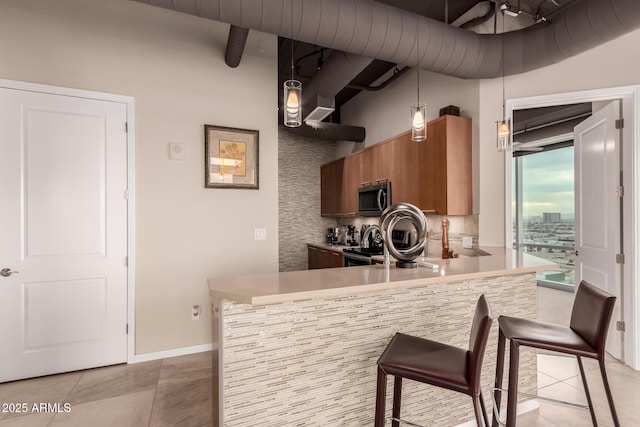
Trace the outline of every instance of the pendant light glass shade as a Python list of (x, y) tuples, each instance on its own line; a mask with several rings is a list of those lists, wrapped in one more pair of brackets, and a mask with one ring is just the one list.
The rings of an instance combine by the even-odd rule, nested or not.
[(284, 82), (283, 98), (285, 103), (284, 114), (284, 125), (288, 127), (299, 127), (302, 123), (302, 111), (301, 107), (302, 83), (299, 81), (291, 79)]
[(497, 130), (497, 147), (498, 151), (505, 151), (511, 148), (511, 119), (504, 119), (496, 122)]
[(411, 140), (416, 142), (423, 141), (427, 139), (427, 128), (425, 119), (426, 115), (426, 104), (422, 103), (418, 103), (411, 106), (411, 123), (412, 135)]

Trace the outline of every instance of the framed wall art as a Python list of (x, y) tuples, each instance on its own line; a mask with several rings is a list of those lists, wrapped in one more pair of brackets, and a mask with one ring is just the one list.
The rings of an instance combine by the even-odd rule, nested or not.
[(259, 189), (259, 164), (258, 160), (259, 130), (240, 129), (210, 125), (205, 125), (205, 188), (214, 188)]

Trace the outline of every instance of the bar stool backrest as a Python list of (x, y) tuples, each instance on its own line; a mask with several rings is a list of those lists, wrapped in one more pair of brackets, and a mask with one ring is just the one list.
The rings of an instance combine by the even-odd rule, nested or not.
[(470, 334), (469, 344), (470, 370), (468, 379), (472, 390), (476, 396), (480, 391), (480, 377), (485, 350), (489, 335), (492, 322), (491, 311), (488, 303), (483, 293), (479, 298), (476, 306)]
[(596, 352), (602, 356), (604, 354), (607, 335), (616, 297), (611, 295), (606, 292), (583, 280), (580, 284), (576, 294), (572, 310), (570, 324), (570, 328), (576, 332), (586, 341), (591, 345)]

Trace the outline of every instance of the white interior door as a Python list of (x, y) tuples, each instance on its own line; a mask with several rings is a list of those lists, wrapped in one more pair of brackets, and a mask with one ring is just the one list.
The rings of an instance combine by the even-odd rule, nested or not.
[(613, 101), (574, 128), (575, 182), (575, 243), (578, 254), (576, 258), (576, 285), (581, 280), (585, 280), (613, 295), (618, 297), (614, 311), (607, 344), (607, 351), (613, 356), (620, 359), (622, 354), (622, 337), (615, 327), (617, 321), (621, 320), (620, 302), (621, 288), (621, 265), (616, 263), (616, 254), (621, 253), (621, 242), (620, 199), (617, 194), (617, 189), (620, 184), (620, 175), (621, 167), (619, 130), (615, 128), (615, 122), (620, 116), (620, 101)]
[(0, 88), (0, 237), (0, 269), (6, 269), (0, 280), (0, 382), (124, 362), (127, 358), (126, 324), (127, 320), (127, 201), (125, 197), (127, 174), (126, 104), (13, 89)]

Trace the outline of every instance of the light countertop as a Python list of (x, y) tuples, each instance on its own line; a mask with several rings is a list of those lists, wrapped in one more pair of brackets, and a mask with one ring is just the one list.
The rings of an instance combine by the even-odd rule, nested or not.
[(308, 246), (311, 246), (331, 251), (338, 252), (342, 254), (343, 253), (343, 249), (348, 249), (359, 248), (359, 246), (350, 246), (342, 244), (334, 244), (326, 243), (322, 242), (324, 243), (307, 243)]
[(220, 277), (208, 278), (210, 296), (215, 299), (219, 298), (254, 305), (264, 305), (318, 298), (331, 298), (397, 288), (409, 288), (427, 285), (431, 283), (442, 283), (488, 277), (521, 274), (559, 268), (557, 264), (512, 249), (493, 247), (483, 247), (491, 256), (463, 257), (451, 259), (424, 258), (424, 260), (440, 265), (438, 270), (422, 267), (410, 269), (398, 269), (393, 264), (388, 269), (381, 265), (335, 268), (276, 273), (267, 273), (228, 277)]

